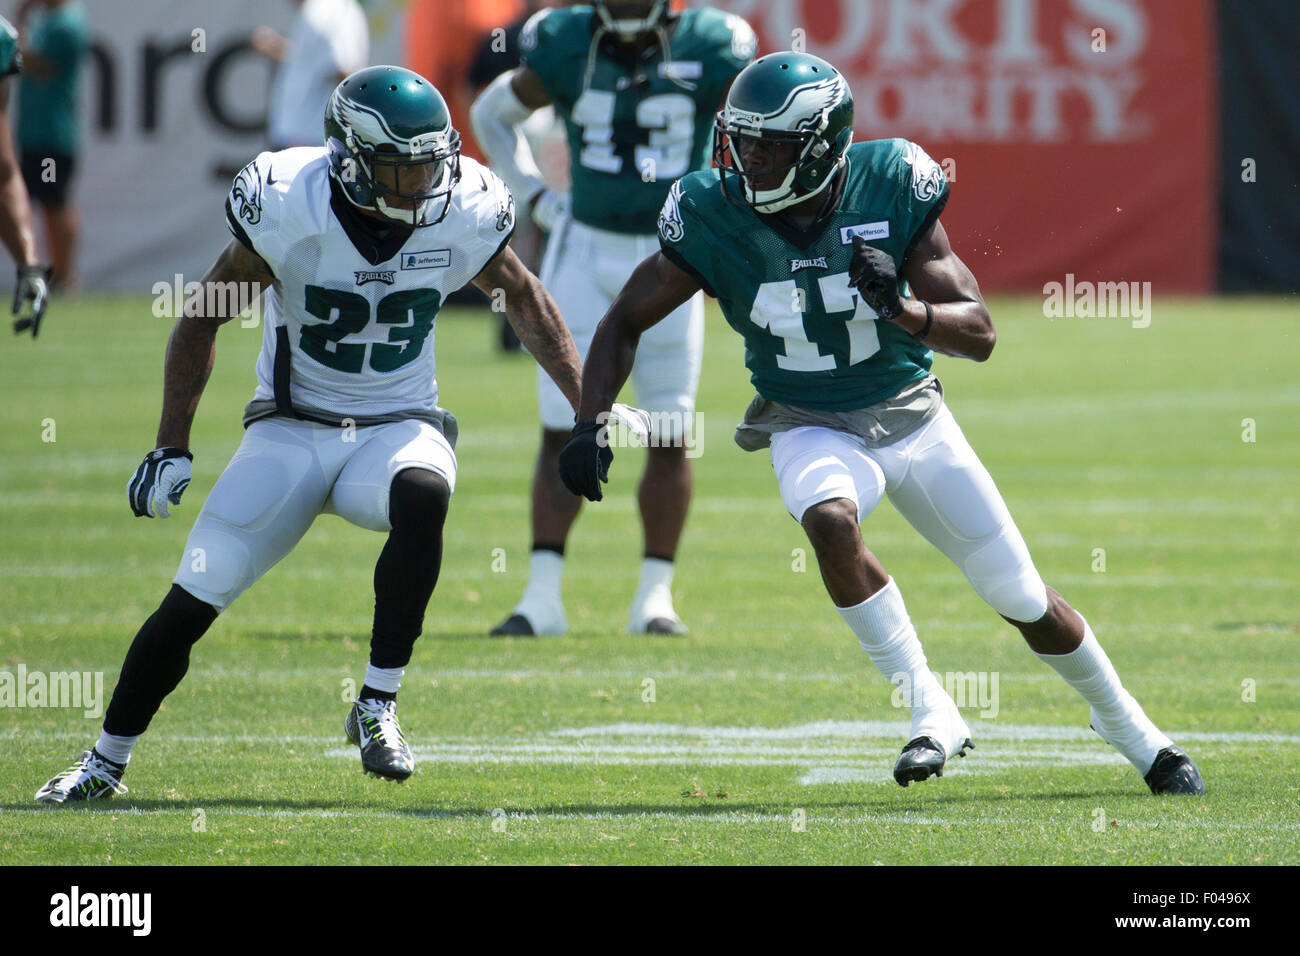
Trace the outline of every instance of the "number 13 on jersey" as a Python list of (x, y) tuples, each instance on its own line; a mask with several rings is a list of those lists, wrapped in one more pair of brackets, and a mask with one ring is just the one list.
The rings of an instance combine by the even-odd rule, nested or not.
[[(696, 108), (693, 100), (684, 94), (667, 93), (648, 96), (638, 102), (635, 114), (636, 126), (648, 132), (648, 144), (634, 146), (633, 158), (637, 172), (648, 179), (667, 180), (676, 179), (689, 171)], [(623, 170), (624, 156), (619, 155), (613, 140), (617, 93), (587, 88), (574, 104), (571, 113), (571, 120), (582, 128), (584, 146), (578, 159), (581, 165), (595, 171), (616, 175)]]

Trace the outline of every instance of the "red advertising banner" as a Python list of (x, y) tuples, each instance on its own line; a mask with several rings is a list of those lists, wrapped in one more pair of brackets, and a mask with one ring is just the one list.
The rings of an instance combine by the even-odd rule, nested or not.
[(969, 264), (985, 290), (1040, 290), (1047, 281), (1064, 282), (1066, 274), (1093, 281), (1150, 281), (1157, 292), (1207, 292), (1212, 287), (1216, 238), (1215, 187), (1217, 107), (1212, 5), (1206, 0), (720, 0), (716, 5), (744, 16), (760, 34), (762, 51), (800, 46), (828, 60), (847, 76), (855, 96), (857, 139), (899, 136), (915, 140), (945, 166), (953, 194), (943, 220), (958, 254)]
[[(1207, 292), (1213, 285), (1216, 238), (1217, 86), (1212, 4), (1207, 0), (717, 0), (711, 5), (743, 15), (760, 34), (760, 52), (796, 48), (824, 57), (846, 74), (855, 97), (857, 139), (899, 136), (915, 140), (944, 165), (952, 184), (952, 198), (943, 220), (955, 247), (986, 290), (1040, 291), (1048, 281), (1150, 281), (1157, 292)], [(464, 108), (456, 74), (479, 38), (448, 29), (451, 23), (486, 33), (490, 22), (507, 23), (523, 5), (505, 0), (426, 0), (413, 4), (408, 26), (409, 62), (449, 90), (456, 112)]]

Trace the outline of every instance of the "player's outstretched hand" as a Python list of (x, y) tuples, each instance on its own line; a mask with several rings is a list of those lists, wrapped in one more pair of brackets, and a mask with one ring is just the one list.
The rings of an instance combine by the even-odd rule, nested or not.
[(128, 499), (135, 516), (168, 518), (170, 513), (168, 503), (178, 505), (185, 490), (190, 482), (192, 455), (189, 451), (174, 447), (162, 447), (150, 452), (136, 470), (127, 487)]
[(51, 270), (38, 266), (20, 266), (17, 270), (16, 284), (12, 308), (12, 314), (18, 315), (25, 302), (31, 302), (32, 307), (30, 313), (15, 320), (13, 324), (14, 333), (20, 334), (30, 328), (33, 338), (37, 337), (41, 321), (46, 310), (48, 299), (48, 280)]
[(608, 471), (614, 455), (609, 445), (607, 427), (593, 420), (575, 424), (571, 438), (560, 454), (558, 465), (560, 475), (565, 485), (573, 494), (583, 496), (592, 501), (600, 501), (604, 497), (599, 484), (608, 481)]
[(904, 312), (898, 293), (898, 278), (893, 258), (888, 254), (867, 244), (861, 236), (853, 236), (853, 253), (849, 273), (849, 286), (857, 288), (864, 300), (880, 317), (889, 320)]

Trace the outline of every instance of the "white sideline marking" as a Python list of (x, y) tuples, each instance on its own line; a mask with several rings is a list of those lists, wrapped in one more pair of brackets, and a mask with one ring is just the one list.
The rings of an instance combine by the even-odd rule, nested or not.
[[(558, 741), (587, 738), (625, 737), (656, 740), (665, 753), (684, 753), (692, 746), (672, 742), (687, 739), (703, 740), (706, 753), (718, 753), (726, 741), (738, 748), (747, 742), (765, 745), (759, 750), (751, 747), (743, 752), (776, 753), (770, 741), (806, 741), (790, 753), (826, 753), (830, 740), (843, 741), (886, 741), (871, 749), (860, 743), (844, 750), (847, 755), (860, 755), (876, 748), (883, 752), (895, 751), (910, 732), (909, 721), (847, 721), (827, 720), (781, 728), (706, 726), (626, 722), (543, 732), (529, 739), (517, 736), (489, 738), (447, 737), (421, 741), (418, 735), (407, 735), (413, 746), (428, 749), (480, 749), (486, 752), (555, 752), (568, 745), (578, 752), (597, 752), (602, 745), (593, 743), (567, 745)], [(983, 722), (972, 725), (972, 735), (978, 745), (981, 741), (1042, 742), (1038, 750), (1053, 754), (1051, 747), (1068, 740), (1106, 746), (1090, 728), (1059, 725), (1024, 725)], [(145, 739), (167, 742), (211, 744), (338, 744), (343, 735), (152, 734)], [(1257, 744), (1289, 745), (1300, 744), (1300, 735), (1239, 732), (1174, 731), (1169, 734), (1177, 742), (1195, 742), (1234, 745)], [(87, 738), (87, 731), (0, 730), (0, 739), (61, 740)], [(613, 745), (619, 752), (632, 753), (639, 747), (654, 747), (654, 743)]]
[[(702, 803), (698, 812), (665, 811), (588, 811), (584, 812), (513, 810), (506, 812), (510, 827), (531, 823), (586, 822), (744, 824), (778, 825), (788, 829), (792, 813), (739, 811)], [(882, 813), (865, 812), (856, 816), (822, 816), (808, 812), (805, 823), (834, 826), (866, 825), (934, 826), (958, 828), (978, 826), (1043, 828), (1049, 826), (1067, 829), (1091, 827), (1091, 813), (1074, 820), (1060, 820), (1060, 814), (1029, 818), (987, 815), (946, 817), (934, 814)], [(302, 819), (451, 820), (462, 819), (477, 827), (491, 818), (489, 810), (474, 811), (414, 810), (407, 812), (361, 809), (287, 809), (204, 807), (206, 815), (251, 818)], [(1229, 821), (1160, 819), (1156, 820), (1121, 820), (1117, 829), (1141, 829), (1162, 830), (1203, 829), (1275, 832), (1300, 832), (1300, 823), (1266, 823)], [(122, 806), (77, 807), (73, 813), (115, 817), (192, 816), (196, 800), (179, 807), (150, 809)], [(48, 807), (34, 806), (0, 807), (0, 818), (7, 814), (57, 815)]]

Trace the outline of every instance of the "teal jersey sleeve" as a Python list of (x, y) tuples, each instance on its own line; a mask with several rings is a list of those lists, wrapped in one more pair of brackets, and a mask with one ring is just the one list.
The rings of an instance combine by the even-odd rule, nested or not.
[(15, 29), (7, 19), (0, 17), (0, 79), (19, 73), (22, 69), (22, 62), (17, 33)]
[(942, 167), (914, 142), (898, 139), (890, 142), (897, 151), (892, 170), (897, 186), (897, 220), (905, 225), (905, 244), (898, 259), (900, 265), (925, 231), (937, 220), (949, 199), (949, 185)]
[(694, 31), (701, 39), (701, 58), (704, 62), (701, 101), (714, 103), (721, 110), (724, 97), (734, 77), (755, 59), (758, 43), (755, 32), (744, 19), (734, 14), (708, 8), (697, 10), (693, 26)]
[(520, 32), (519, 43), (521, 63), (536, 73), (549, 94), (562, 110), (572, 105), (581, 85), (587, 62), (592, 34), (592, 9), (586, 6), (543, 8), (528, 20)]
[(714, 169), (695, 172), (672, 184), (658, 219), (658, 234), (661, 251), (672, 262), (695, 277), (702, 287), (710, 296), (717, 297), (715, 278), (716, 260), (713, 254), (721, 240), (714, 233), (713, 225), (720, 222), (701, 208), (702, 202), (707, 205), (706, 198), (709, 190), (718, 188), (718, 174)]

